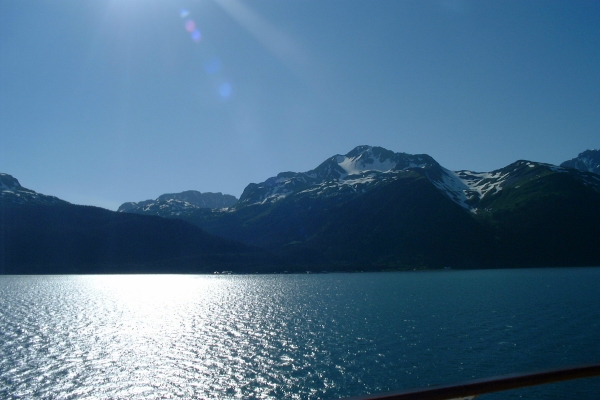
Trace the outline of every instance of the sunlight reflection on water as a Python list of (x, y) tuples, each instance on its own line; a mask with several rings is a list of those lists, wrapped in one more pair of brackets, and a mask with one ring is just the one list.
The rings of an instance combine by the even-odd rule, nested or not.
[[(508, 373), (597, 361), (600, 312), (596, 307), (584, 307), (597, 297), (600, 269), (586, 269), (578, 273), (538, 271), (499, 271), (416, 274), (339, 274), (304, 276), (230, 276), (152, 275), (0, 277), (0, 398), (334, 398), (454, 382)], [(519, 398), (519, 394), (508, 393), (496, 398)], [(533, 392), (530, 397), (543, 397), (543, 392)], [(488, 289), (502, 286), (503, 292)]]

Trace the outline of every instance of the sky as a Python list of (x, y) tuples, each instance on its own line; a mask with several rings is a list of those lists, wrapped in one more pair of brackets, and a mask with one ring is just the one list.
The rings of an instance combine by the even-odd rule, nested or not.
[(358, 145), (381, 146), (399, 153), (428, 154), (448, 169), (487, 172), (521, 159), (559, 164), (585, 150), (600, 148), (600, 2), (571, 0), (180, 0), (0, 0), (0, 171), (15, 176), (24, 187), (78, 204), (93, 205), (115, 210), (124, 202), (153, 199), (162, 194), (193, 190), (240, 195), (249, 183), (258, 183), (283, 171), (307, 172), (335, 154), (345, 154)]

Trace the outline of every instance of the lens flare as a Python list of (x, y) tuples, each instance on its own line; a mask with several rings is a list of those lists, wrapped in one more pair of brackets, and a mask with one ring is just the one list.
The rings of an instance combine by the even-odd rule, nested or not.
[(201, 34), (199, 30), (197, 29), (195, 29), (191, 34), (191, 36), (195, 43), (196, 42), (200, 42), (201, 38)]
[[(233, 87), (228, 78), (223, 75), (221, 61), (219, 57), (215, 56), (211, 56), (203, 65), (205, 73), (212, 76), (210, 79), (212, 82), (214, 90), (213, 95), (225, 102), (229, 100), (232, 96), (233, 91)], [(181, 9), (179, 12), (180, 17), (184, 20), (184, 27), (194, 42), (198, 43), (202, 40), (202, 35), (194, 20), (190, 17), (191, 13), (186, 9)]]
[(196, 29), (196, 25), (194, 21), (192, 20), (187, 20), (185, 23), (185, 29), (190, 33), (194, 32)]
[(232, 92), (232, 87), (230, 83), (229, 82), (225, 82), (220, 85), (218, 90), (221, 97), (225, 99), (227, 99), (231, 96)]

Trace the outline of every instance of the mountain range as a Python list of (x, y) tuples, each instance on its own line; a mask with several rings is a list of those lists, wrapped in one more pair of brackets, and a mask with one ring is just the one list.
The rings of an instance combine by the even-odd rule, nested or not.
[[(477, 268), (600, 265), (600, 198), (599, 151), (589, 150), (559, 166), (523, 160), (491, 172), (450, 171), (426, 154), (397, 153), (380, 147), (358, 146), (345, 155), (334, 155), (309, 172), (283, 172), (260, 183), (248, 185), (237, 202), (233, 196), (192, 191), (161, 196), (155, 200), (124, 203), (116, 213), (90, 207), (110, 221), (139, 213), (136, 223), (157, 225), (151, 229), (161, 229), (160, 224), (178, 222), (185, 233), (170, 232), (171, 242), (180, 244), (179, 250), (164, 253), (162, 272), (168, 272), (181, 258), (213, 260), (210, 267), (200, 263), (194, 267), (200, 272), (220, 266), (214, 255), (218, 253), (231, 270), (239, 269), (247, 255), (250, 260), (243, 269), (245, 273), (262, 265), (262, 270), (369, 270), (439, 268)], [(25, 215), (34, 204), (45, 209), (80, 207), (22, 188), (14, 178), (3, 173), (0, 177), (2, 207), (20, 207)], [(106, 226), (105, 236), (115, 235), (114, 243), (125, 242), (133, 237), (142, 245), (144, 241), (137, 230), (125, 236), (124, 231), (132, 221)], [(125, 261), (143, 270), (145, 264), (154, 262), (155, 256), (147, 255), (142, 259), (122, 255), (112, 263), (117, 270)], [(210, 257), (201, 243), (209, 238), (221, 249)], [(181, 244), (192, 231), (198, 242)], [(100, 259), (87, 261), (91, 265), (109, 261)], [(41, 226), (32, 223), (28, 236)], [(61, 224), (59, 217), (50, 224)], [(205, 250), (191, 251), (189, 247)], [(88, 224), (89, 231), (96, 225)]]
[(190, 190), (179, 193), (167, 194), (160, 195), (156, 200), (147, 200), (139, 202), (128, 202), (121, 205), (117, 211), (120, 212), (133, 212), (142, 214), (159, 215), (166, 213), (169, 215), (177, 215), (178, 212), (198, 208), (226, 208), (234, 205), (238, 200), (235, 196), (209, 192), (203, 193), (194, 190)]
[(235, 270), (239, 272), (261, 272), (278, 268), (287, 263), (263, 250), (214, 236), (191, 224), (181, 220), (114, 212), (97, 207), (74, 205), (55, 197), (43, 195), (21, 186), (17, 179), (7, 174), (0, 174), (0, 273), (6, 274), (121, 273), (158, 273), (162, 272), (181, 273), (203, 273), (226, 270)]

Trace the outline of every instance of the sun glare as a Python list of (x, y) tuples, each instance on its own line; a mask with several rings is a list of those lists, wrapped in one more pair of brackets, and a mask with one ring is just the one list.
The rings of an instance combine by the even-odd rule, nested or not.
[(177, 328), (185, 318), (184, 313), (191, 307), (196, 307), (213, 302), (218, 302), (223, 290), (224, 281), (210, 276), (165, 275), (141, 275), (119, 275), (97, 276), (95, 280), (95, 288), (105, 298), (112, 299), (107, 305), (121, 322), (121, 330), (132, 336), (162, 335), (165, 331)]
[(234, 0), (221, 1), (215, 0), (215, 3), (221, 7), (232, 18), (244, 28), (260, 43), (271, 53), (290, 69), (296, 73), (300, 72), (299, 68), (306, 66), (309, 57), (293, 39), (286, 34), (257, 13), (248, 6), (240, 1)]
[[(108, 276), (97, 276), (98, 284), (129, 303), (152, 303), (167, 298), (172, 300), (177, 299), (185, 300), (184, 298), (192, 295), (192, 287), (196, 291), (199, 287), (206, 287), (210, 284), (207, 280), (204, 285), (199, 285), (196, 279), (190, 280), (188, 276), (182, 275), (110, 275)], [(196, 278), (202, 280), (202, 277)]]

